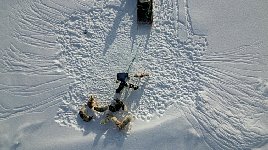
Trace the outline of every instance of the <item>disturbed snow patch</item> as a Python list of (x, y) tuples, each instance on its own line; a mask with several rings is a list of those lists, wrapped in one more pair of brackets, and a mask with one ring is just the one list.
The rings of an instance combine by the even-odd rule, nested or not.
[[(189, 14), (185, 16), (188, 21), (186, 25), (179, 22), (177, 16), (170, 16), (175, 12), (171, 9), (179, 9), (174, 5), (170, 5), (165, 2), (163, 6), (155, 10), (155, 22), (152, 27), (146, 26), (137, 26), (132, 13), (135, 9), (131, 7), (131, 2), (122, 2), (119, 8), (107, 4), (107, 7), (101, 8), (97, 6), (87, 11), (78, 11), (67, 17), (60, 28), (58, 41), (62, 46), (62, 50), (60, 53), (64, 65), (65, 71), (68, 75), (75, 78), (76, 83), (71, 86), (69, 92), (64, 98), (64, 103), (61, 107), (56, 117), (57, 122), (61, 122), (61, 124), (73, 126), (73, 123), (76, 122), (77, 112), (82, 104), (86, 102), (88, 94), (96, 94), (102, 104), (106, 104), (111, 101), (118, 85), (115, 82), (116, 73), (121, 72), (128, 71), (132, 74), (144, 70), (151, 74), (149, 78), (145, 78), (140, 81), (134, 79), (130, 81), (140, 85), (140, 89), (136, 91), (126, 90), (122, 97), (125, 102), (129, 107), (129, 111), (137, 118), (145, 120), (149, 120), (155, 115), (160, 116), (173, 104), (178, 102), (189, 103), (198, 95), (197, 91), (200, 89), (199, 78), (199, 72), (195, 70), (201, 64), (194, 62), (200, 59), (207, 46), (207, 41), (204, 36), (194, 35), (190, 26)], [(186, 35), (184, 40), (179, 39), (179, 36)], [(127, 9), (124, 11), (119, 11), (123, 8)], [(167, 20), (165, 23), (161, 20)], [(172, 6), (172, 8), (165, 9)]]
[(262, 93), (262, 95), (268, 97), (268, 82), (266, 81), (264, 81), (260, 80), (258, 86), (257, 84), (256, 89)]
[[(206, 142), (215, 149), (249, 149), (267, 142), (268, 135), (265, 129), (268, 125), (262, 122), (267, 116), (267, 82), (258, 82), (258, 77), (254, 73), (258, 71), (251, 68), (261, 65), (264, 57), (254, 51), (261, 50), (261, 42), (250, 44), (218, 53), (204, 54), (208, 44), (206, 37), (198, 35), (193, 32), (189, 9), (187, 0), (182, 3), (178, 1), (155, 1), (154, 17), (154, 23), (152, 27), (144, 26), (137, 26), (133, 15), (135, 10), (133, 1), (112, 2), (106, 1), (94, 2), (89, 7), (85, 2), (75, 1), (76, 6), (86, 10), (78, 10), (49, 1), (45, 2), (37, 0), (29, 4), (29, 10), (22, 9), (10, 16), (19, 16), (17, 25), (12, 36), (22, 43), (32, 47), (20, 50), (16, 44), (12, 44), (6, 51), (0, 51), (5, 67), (1, 68), (1, 73), (21, 73), (29, 77), (36, 75), (37, 80), (28, 85), (24, 82), (17, 84), (1, 84), (1, 90), (16, 96), (22, 96), (29, 101), (27, 106), (19, 106), (14, 109), (10, 108), (8, 104), (1, 104), (2, 111), (0, 119), (6, 119), (12, 116), (29, 112), (42, 111), (62, 101), (61, 107), (54, 119), (62, 125), (71, 126), (79, 130), (104, 130), (97, 121), (88, 124), (84, 124), (77, 114), (80, 107), (87, 99), (88, 94), (96, 94), (102, 104), (109, 103), (112, 99), (116, 88), (115, 77), (117, 72), (129, 71), (133, 73), (137, 71), (148, 71), (152, 76), (141, 81), (131, 80), (140, 84), (139, 91), (125, 91), (124, 99), (131, 113), (137, 118), (149, 120), (155, 115), (160, 116), (175, 103), (181, 108), (200, 136), (202, 134)], [(184, 19), (180, 21), (176, 13), (180, 12), (179, 5), (184, 9)], [(62, 48), (56, 56), (49, 50), (53, 48)], [(64, 72), (69, 78), (60, 76), (58, 72)], [(36, 97), (42, 97), (41, 101), (35, 101)], [(45, 75), (50, 75), (46, 80), (42, 80)], [(258, 127), (253, 125), (257, 122)], [(49, 56), (46, 52), (51, 52)]]

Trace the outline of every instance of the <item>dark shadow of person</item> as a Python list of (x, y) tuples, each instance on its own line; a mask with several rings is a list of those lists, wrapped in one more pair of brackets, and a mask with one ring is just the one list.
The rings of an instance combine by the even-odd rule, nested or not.
[(111, 128), (113, 129), (107, 130), (107, 131), (105, 135), (104, 144), (103, 142), (104, 147), (108, 147), (112, 146), (112, 145), (117, 147), (118, 148), (122, 147), (122, 146), (124, 142), (127, 137), (127, 134), (125, 132), (121, 131), (119, 131), (119, 129), (115, 127), (114, 123), (112, 126), (111, 124)]
[[(115, 144), (117, 148), (118, 147), (122, 146), (126, 135), (118, 129), (114, 123), (112, 122), (111, 121), (104, 125), (100, 124), (101, 120), (104, 119), (105, 115), (105, 113), (97, 115), (95, 115), (93, 119), (91, 121), (87, 122), (83, 121), (83, 120), (77, 112), (76, 122), (77, 120), (78, 126), (79, 128), (83, 129), (82, 131), (84, 136), (88, 135), (90, 133), (95, 133), (96, 135), (93, 142), (93, 147), (97, 146), (99, 142), (99, 141), (103, 136), (104, 140), (104, 146), (109, 146)], [(94, 115), (91, 113), (95, 113), (93, 111), (88, 109), (88, 114), (90, 115)]]
[[(126, 101), (127, 102), (125, 102), (127, 106), (131, 106), (131, 108), (132, 110), (137, 108), (139, 105), (139, 103), (143, 94), (144, 94), (145, 87), (146, 87), (148, 78), (146, 77), (142, 79), (141, 78), (137, 79), (137, 80), (134, 84), (139, 86), (139, 89), (138, 90), (126, 89), (125, 90), (123, 94), (123, 96)], [(145, 80), (144, 84), (141, 84), (141, 80)], [(129, 107), (128, 109), (130, 109)]]
[(141, 27), (146, 29), (144, 31), (144, 29), (142, 30), (138, 29), (136, 9), (136, 1), (130, 0), (125, 0), (121, 2), (120, 9), (122, 9), (125, 11), (119, 11), (116, 16), (115, 18), (111, 29), (110, 32), (109, 31), (105, 40), (105, 46), (103, 51), (103, 55), (104, 55), (108, 52), (107, 51), (114, 41), (116, 39), (117, 31), (120, 25), (121, 21), (126, 14), (128, 14), (133, 17), (133, 22), (130, 31), (130, 36), (132, 40), (132, 44), (131, 49), (133, 49), (135, 41), (136, 41), (136, 35), (139, 34), (145, 34), (150, 35), (147, 33), (150, 33), (151, 29), (149, 25), (147, 26), (145, 26)]

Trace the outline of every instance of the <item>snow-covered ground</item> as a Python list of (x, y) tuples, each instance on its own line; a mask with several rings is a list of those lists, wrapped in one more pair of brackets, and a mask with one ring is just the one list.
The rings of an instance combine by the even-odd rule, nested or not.
[[(92, 149), (163, 150), (251, 149), (260, 150), (268, 150), (268, 5), (268, 1), (234, 0), (225, 1), (203, 0), (154, 0), (154, 21), (152, 25), (138, 25), (136, 17), (136, 0), (12, 0), (1, 0), (0, 5), (0, 127), (0, 150), (21, 149), (55, 149), (59, 150), (84, 149)], [(140, 88), (136, 91), (128, 90), (121, 96), (128, 108), (128, 112), (121, 112), (117, 115), (131, 114), (134, 118), (129, 127), (128, 131), (120, 131), (111, 123), (100, 125), (100, 120), (105, 116), (100, 113), (95, 115), (95, 119), (87, 123), (82, 121), (78, 114), (79, 107), (87, 101), (87, 97), (92, 94), (96, 96), (100, 104), (107, 104), (112, 101), (117, 87), (116, 78), (116, 73), (127, 71), (131, 74), (144, 71), (150, 73), (150, 77), (146, 77), (139, 80), (131, 78), (131, 82), (139, 84)]]

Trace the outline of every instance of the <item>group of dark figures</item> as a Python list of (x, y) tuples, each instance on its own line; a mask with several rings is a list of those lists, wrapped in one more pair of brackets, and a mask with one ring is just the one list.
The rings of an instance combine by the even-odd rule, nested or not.
[[(121, 110), (126, 111), (127, 111), (127, 107), (125, 105), (121, 99), (120, 101), (120, 96), (124, 88), (133, 88), (131, 89), (136, 90), (140, 87), (139, 86), (129, 83), (127, 83), (130, 78), (129, 77), (128, 73), (117, 73), (117, 81), (121, 82), (116, 90), (114, 99), (110, 105), (102, 106), (100, 106), (96, 100), (96, 98), (92, 96), (90, 96), (86, 104), (84, 104), (81, 108), (79, 112), (80, 117), (84, 120), (82, 121), (88, 122), (92, 120), (94, 118), (92, 114), (92, 116), (88, 115), (86, 107), (88, 106), (91, 110), (98, 112), (106, 112), (106, 117), (101, 122), (101, 124), (105, 124), (110, 120), (115, 123), (115, 124), (120, 130), (125, 128), (130, 122), (132, 119), (131, 115), (129, 115), (125, 116), (123, 120), (121, 122), (115, 115), (114, 117), (113, 113)], [(138, 73), (140, 74), (135, 74), (134, 77), (142, 78), (143, 77), (144, 77), (149, 75), (146, 73)]]

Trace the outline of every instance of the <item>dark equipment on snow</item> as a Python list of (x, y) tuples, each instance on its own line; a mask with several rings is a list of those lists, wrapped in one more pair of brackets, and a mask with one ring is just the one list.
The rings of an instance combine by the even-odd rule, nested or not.
[(127, 87), (129, 85), (125, 82), (120, 82), (119, 86), (116, 90), (116, 93), (119, 93), (125, 88), (123, 87)]
[(117, 102), (113, 105), (109, 105), (109, 109), (111, 112), (115, 112), (120, 110), (122, 108), (123, 111), (125, 108), (125, 106), (123, 102), (118, 99), (115, 99), (115, 102)]
[(122, 82), (126, 82), (129, 78), (128, 73), (117, 73), (117, 80)]
[(129, 78), (128, 73), (117, 73), (117, 80), (120, 81), (119, 87), (116, 89), (116, 93), (120, 93), (123, 89), (123, 88), (128, 86), (127, 81)]
[(82, 121), (89, 122), (91, 120), (92, 120), (93, 117), (91, 116), (89, 116), (80, 111), (79, 112), (80, 117), (84, 120)]
[(117, 80), (120, 81), (119, 87), (116, 89), (116, 93), (120, 93), (124, 88), (125, 87), (134, 88), (132, 89), (137, 90), (139, 87), (129, 83), (128, 85), (127, 81), (131, 78), (129, 78), (128, 73), (117, 73)]
[(108, 108), (108, 106), (104, 106), (102, 107), (96, 106), (98, 107), (94, 107), (94, 110), (99, 112), (103, 112), (107, 110)]
[(79, 111), (79, 113), (80, 117), (84, 120), (82, 121), (88, 122), (93, 119), (93, 116), (89, 116), (87, 113), (86, 109), (86, 105), (83, 105)]
[(137, 0), (137, 19), (138, 23), (152, 24), (153, 20), (153, 0)]

